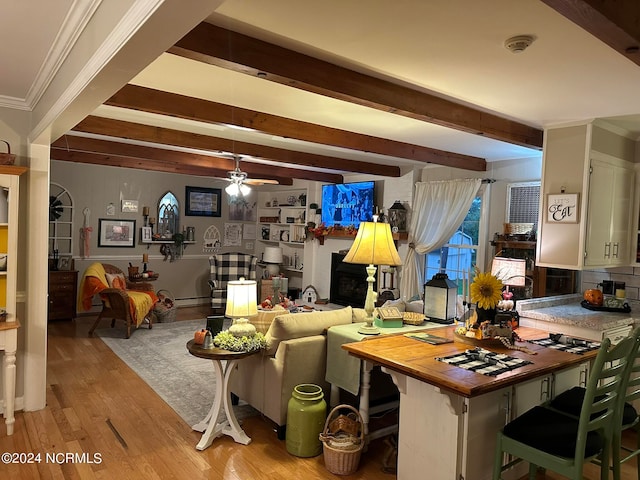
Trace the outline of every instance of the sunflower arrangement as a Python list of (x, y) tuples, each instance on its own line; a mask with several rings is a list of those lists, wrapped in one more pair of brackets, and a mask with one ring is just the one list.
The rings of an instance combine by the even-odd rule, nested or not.
[(494, 309), (502, 298), (502, 281), (490, 273), (485, 272), (481, 273), (477, 271), (473, 282), (470, 286), (470, 291), (471, 301), (477, 304), (477, 308)]

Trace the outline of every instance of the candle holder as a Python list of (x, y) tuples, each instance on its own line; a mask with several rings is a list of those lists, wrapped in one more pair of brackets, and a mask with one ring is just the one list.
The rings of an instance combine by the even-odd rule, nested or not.
[(148, 206), (143, 206), (143, 210), (144, 226), (146, 227), (148, 226), (149, 208)]
[(153, 237), (154, 231), (154, 226), (156, 222), (156, 218), (155, 217), (151, 217), (148, 219), (149, 225), (151, 228), (151, 233)]

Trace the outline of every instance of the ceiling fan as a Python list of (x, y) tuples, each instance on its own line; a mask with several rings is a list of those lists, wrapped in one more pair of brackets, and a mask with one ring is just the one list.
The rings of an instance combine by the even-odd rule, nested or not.
[(227, 181), (231, 182), (225, 189), (226, 193), (232, 196), (242, 195), (243, 196), (248, 194), (251, 190), (248, 185), (279, 184), (276, 180), (266, 179), (249, 179), (247, 173), (240, 170), (239, 163), (240, 159), (240, 155), (232, 155), (232, 157), (235, 161), (235, 169), (231, 171), (228, 171), (228, 176)]

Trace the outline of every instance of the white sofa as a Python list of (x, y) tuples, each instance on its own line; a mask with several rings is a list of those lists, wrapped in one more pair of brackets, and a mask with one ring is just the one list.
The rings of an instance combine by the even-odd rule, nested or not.
[(329, 404), (330, 385), (325, 381), (326, 361), (326, 330), (331, 326), (364, 321), (365, 310), (349, 307), (336, 310), (278, 315), (273, 319), (266, 333), (267, 348), (262, 354), (249, 357), (239, 362), (230, 379), (230, 391), (244, 401), (252, 406), (277, 424), (278, 438), (283, 439), (285, 432), (288, 402), (294, 387), (299, 384), (310, 383), (322, 386), (326, 400)]

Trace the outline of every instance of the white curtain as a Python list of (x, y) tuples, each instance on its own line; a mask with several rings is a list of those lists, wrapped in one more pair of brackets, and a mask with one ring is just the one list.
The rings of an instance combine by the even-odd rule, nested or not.
[(400, 282), (401, 297), (406, 300), (421, 292), (424, 282), (424, 254), (440, 247), (447, 242), (456, 231), (466, 216), (471, 205), (482, 183), (482, 179), (464, 179), (457, 180), (416, 183), (412, 215), (409, 230), (409, 250), (403, 262), (403, 271)]

